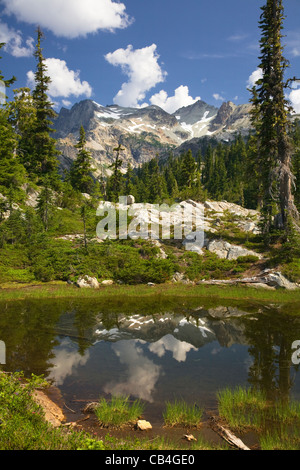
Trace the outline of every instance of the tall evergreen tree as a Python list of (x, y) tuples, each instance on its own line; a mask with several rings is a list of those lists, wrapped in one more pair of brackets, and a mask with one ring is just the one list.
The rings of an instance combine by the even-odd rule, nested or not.
[(77, 157), (72, 166), (70, 170), (70, 182), (74, 189), (76, 189), (82, 193), (92, 194), (95, 184), (93, 179), (92, 174), (93, 169), (91, 165), (91, 154), (86, 149), (86, 134), (82, 125), (80, 129), (80, 134), (78, 142), (75, 146), (76, 149), (78, 149), (78, 153)]
[[(17, 152), (17, 141), (15, 132), (9, 118), (9, 107), (3, 103), (4, 105), (0, 107), (0, 192), (11, 200), (17, 201), (23, 198), (24, 194), (20, 187), (25, 182), (26, 176), (25, 170), (22, 164), (20, 163)], [(4, 78), (0, 70), (0, 80), (8, 87), (15, 82), (16, 78), (14, 77), (8, 80)], [(0, 49), (4, 46), (4, 42), (0, 44)], [(6, 96), (2, 100), (4, 103)]]
[(289, 136), (289, 128), (288, 113), (290, 108), (284, 93), (291, 80), (285, 81), (284, 76), (288, 63), (283, 56), (282, 35), (284, 12), (282, 0), (267, 0), (265, 6), (262, 7), (262, 12), (259, 24), (261, 31), (260, 49), (261, 53), (260, 58), (261, 62), (259, 66), (262, 72), (262, 77), (252, 91), (252, 102), (254, 106), (252, 120), (256, 130), (258, 141), (258, 154), (257, 163), (260, 169), (261, 182), (263, 189), (262, 212), (264, 220), (264, 232), (268, 234), (273, 226), (274, 203), (279, 210), (278, 225), (286, 230), (289, 217), (295, 219), (299, 218), (298, 212), (294, 204), (292, 189), (294, 179), (291, 169), (292, 146)]
[(29, 88), (24, 87), (19, 89), (14, 90), (14, 100), (9, 103), (10, 121), (14, 128), (18, 141), (17, 148), (17, 152), (21, 161), (30, 173), (34, 165), (32, 160), (33, 156), (33, 131), (36, 121), (36, 109), (34, 104), (32, 95)]
[(112, 169), (113, 173), (108, 181), (107, 188), (107, 195), (109, 199), (113, 202), (117, 202), (119, 197), (121, 194), (123, 180), (123, 176), (121, 170), (122, 165), (123, 161), (120, 157), (120, 153), (123, 149), (121, 145), (117, 146), (119, 147), (114, 148), (114, 152), (116, 152), (116, 156), (114, 162), (110, 165), (110, 169)]
[(50, 135), (54, 132), (52, 127), (53, 123), (52, 120), (56, 115), (48, 96), (48, 91), (51, 80), (47, 73), (47, 68), (41, 45), (43, 37), (42, 31), (38, 27), (37, 32), (37, 43), (34, 55), (37, 61), (37, 68), (35, 74), (35, 88), (32, 93), (33, 97), (33, 101), (36, 109), (36, 120), (33, 129), (33, 154), (31, 172), (37, 175), (40, 181), (47, 175), (47, 176), (53, 187), (58, 183), (58, 158), (59, 153), (56, 148), (56, 140)]

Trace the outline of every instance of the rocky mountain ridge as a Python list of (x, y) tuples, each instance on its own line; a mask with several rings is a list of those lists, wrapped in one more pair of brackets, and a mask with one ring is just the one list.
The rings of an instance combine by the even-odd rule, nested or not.
[(171, 150), (175, 151), (183, 145), (187, 145), (194, 140), (207, 136), (226, 141), (232, 140), (237, 133), (247, 134), (251, 128), (249, 113), (251, 105), (236, 105), (231, 102), (223, 103), (221, 107), (217, 108), (202, 101), (198, 101), (192, 105), (179, 109), (171, 115), (158, 106), (151, 106), (140, 108), (126, 108), (115, 105), (103, 106), (91, 100), (84, 100), (74, 105), (70, 110), (62, 108), (54, 123), (55, 134), (61, 154), (60, 159), (62, 168), (68, 168), (76, 156), (76, 150), (74, 146), (78, 139), (80, 126), (83, 125), (87, 136), (87, 149), (91, 152), (96, 175), (109, 174), (108, 168), (114, 157), (114, 148), (120, 144), (124, 148), (122, 158), (126, 167), (129, 162), (134, 168), (158, 155), (165, 155)]

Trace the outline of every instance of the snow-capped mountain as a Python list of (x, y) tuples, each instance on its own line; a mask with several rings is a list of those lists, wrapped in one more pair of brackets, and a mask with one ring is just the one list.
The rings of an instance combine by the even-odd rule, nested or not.
[(91, 100), (85, 100), (74, 105), (70, 110), (62, 108), (54, 124), (56, 132), (55, 136), (58, 140), (58, 147), (62, 154), (60, 158), (63, 168), (68, 167), (77, 154), (74, 146), (77, 142), (81, 124), (85, 128), (87, 139), (87, 148), (92, 154), (94, 166), (99, 174), (107, 172), (107, 168), (114, 158), (114, 148), (121, 144), (124, 149), (122, 157), (126, 165), (129, 161), (134, 168), (156, 156), (166, 155), (170, 150), (174, 150), (184, 144), (188, 145), (188, 141), (208, 136), (223, 140), (231, 140), (236, 133), (241, 132), (248, 133), (250, 126), (249, 113), (250, 105), (243, 105), (237, 106), (230, 102), (224, 103), (219, 109), (202, 101), (198, 101), (192, 105), (178, 109), (175, 113), (170, 114), (157, 106), (151, 106), (140, 108), (125, 108), (117, 105), (103, 106)]

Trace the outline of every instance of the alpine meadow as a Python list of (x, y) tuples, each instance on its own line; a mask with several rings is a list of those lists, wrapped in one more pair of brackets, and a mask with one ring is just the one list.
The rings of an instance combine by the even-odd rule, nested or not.
[(99, 450), (104, 463), (140, 466), (151, 450), (151, 464), (199, 463), (199, 450), (299, 450), (300, 390), (300, 121), (300, 50), (299, 5), (292, 0), (256, 0), (245, 6), (236, 0), (204, 2), (200, 0), (152, 2), (105, 0), (2, 0), (0, 7), (0, 393), (0, 450)]

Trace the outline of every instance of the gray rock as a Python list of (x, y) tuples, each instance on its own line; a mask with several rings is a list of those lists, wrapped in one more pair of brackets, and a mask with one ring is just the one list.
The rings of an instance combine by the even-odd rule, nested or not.
[(269, 273), (266, 277), (267, 284), (270, 286), (273, 286), (277, 288), (283, 288), (289, 290), (294, 290), (298, 288), (297, 284), (291, 282), (286, 278), (279, 272), (275, 272), (273, 273)]
[(219, 258), (231, 260), (236, 259), (239, 257), (251, 255), (261, 259), (262, 257), (261, 255), (253, 251), (240, 246), (234, 245), (222, 240), (213, 240), (208, 243), (207, 249), (210, 251), (215, 253)]
[(131, 205), (135, 204), (135, 197), (131, 195), (128, 195), (127, 198), (127, 205)]
[(177, 272), (173, 275), (172, 280), (172, 282), (179, 282), (183, 281), (184, 277), (184, 274)]
[(77, 287), (82, 288), (91, 288), (98, 289), (99, 287), (99, 283), (97, 279), (89, 276), (83, 276), (79, 278), (76, 283)]
[(110, 286), (114, 284), (114, 281), (112, 280), (105, 280), (101, 282), (101, 285), (106, 286)]

